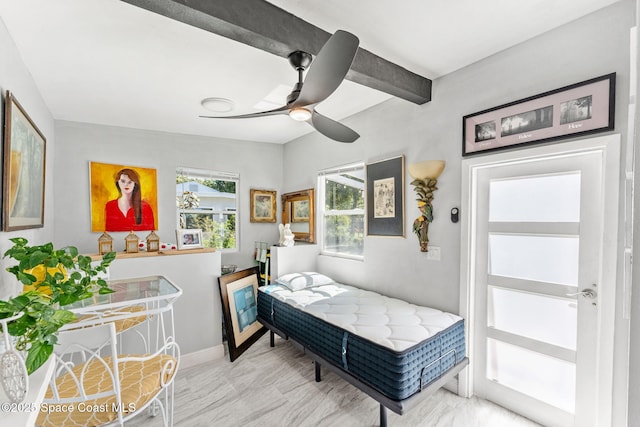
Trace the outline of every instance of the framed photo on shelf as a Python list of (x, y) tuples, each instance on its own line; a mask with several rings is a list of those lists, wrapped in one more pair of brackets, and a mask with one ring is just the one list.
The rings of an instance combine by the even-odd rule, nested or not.
[(276, 222), (277, 210), (276, 191), (254, 189), (250, 189), (250, 222), (267, 222), (274, 223)]
[(224, 325), (228, 346), (231, 363), (237, 358), (264, 334), (268, 330), (257, 321), (257, 296), (259, 280), (259, 271), (257, 266), (218, 277), (223, 314)]
[(466, 156), (524, 145), (607, 131), (614, 129), (615, 89), (615, 73), (612, 73), (489, 109), (468, 115), (463, 117), (463, 136), (462, 155)]
[(179, 229), (176, 231), (177, 237), (177, 248), (178, 250), (198, 248), (203, 248), (203, 235), (201, 229)]
[(4, 139), (2, 230), (9, 231), (44, 227), (45, 168), (46, 146), (46, 139), (38, 128), (11, 92), (7, 90), (5, 98), (5, 130)]
[(404, 223), (404, 155), (366, 165), (367, 226), (367, 236), (405, 236)]

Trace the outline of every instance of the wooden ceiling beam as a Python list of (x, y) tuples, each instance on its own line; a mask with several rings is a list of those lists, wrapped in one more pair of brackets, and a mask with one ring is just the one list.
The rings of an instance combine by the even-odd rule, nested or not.
[[(285, 58), (294, 50), (303, 50), (315, 56), (332, 34), (325, 31), (264, 0), (121, 0), (125, 2), (164, 16), (263, 50)], [(411, 72), (402, 67), (359, 47), (351, 68), (346, 77), (349, 80), (412, 102), (418, 104), (423, 104), (431, 100), (431, 80)]]

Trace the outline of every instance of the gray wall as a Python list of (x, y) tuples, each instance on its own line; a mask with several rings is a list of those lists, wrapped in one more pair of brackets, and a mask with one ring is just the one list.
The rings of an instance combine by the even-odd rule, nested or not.
[[(321, 271), (339, 280), (453, 312), (459, 312), (460, 260), (460, 223), (454, 225), (449, 219), (450, 208), (461, 205), (461, 164), (462, 116), (550, 90), (613, 72), (617, 72), (615, 132), (622, 135), (622, 152), (626, 153), (629, 97), (629, 30), (634, 25), (635, 15), (634, 1), (628, 0), (619, 3), (478, 62), (434, 81), (432, 101), (420, 107), (395, 98), (344, 121), (361, 134), (361, 139), (350, 145), (335, 143), (313, 134), (287, 144), (283, 161), (289, 166), (285, 172), (283, 192), (316, 186), (316, 175), (309, 172), (359, 161), (370, 162), (402, 154), (407, 164), (430, 159), (445, 159), (447, 164), (439, 180), (434, 200), (434, 220), (429, 229), (430, 244), (441, 247), (441, 261), (428, 261), (425, 254), (420, 252), (417, 237), (411, 233), (411, 225), (418, 212), (411, 185), (405, 184), (405, 219), (406, 239), (371, 237), (365, 239), (365, 262), (321, 256), (318, 264)], [(619, 261), (617, 290), (616, 343), (618, 349), (627, 349), (628, 320), (622, 318), (622, 296), (623, 202), (620, 198)], [(624, 350), (616, 354), (615, 387), (622, 391), (627, 387), (625, 371), (627, 356)], [(614, 395), (614, 411), (617, 421), (624, 417), (625, 402)], [(639, 379), (635, 376), (630, 383), (637, 386)], [(633, 337), (631, 345), (638, 345)]]
[[(57, 143), (55, 161), (57, 172), (55, 182), (56, 215), (54, 221), (56, 243), (60, 245), (74, 244), (83, 252), (97, 253), (97, 239), (100, 233), (91, 233), (89, 181), (89, 161), (154, 168), (157, 172), (158, 200), (158, 234), (163, 242), (175, 242), (176, 216), (175, 183), (177, 166), (240, 173), (240, 183), (238, 191), (239, 210), (240, 252), (223, 253), (221, 262), (249, 266), (253, 265), (251, 258), (255, 240), (273, 242), (278, 240), (277, 224), (249, 223), (249, 189), (256, 188), (280, 190), (282, 179), (282, 145), (226, 140), (78, 123), (57, 121), (56, 126)], [(115, 250), (124, 251), (124, 238), (127, 233), (110, 233), (114, 238)], [(147, 232), (139, 232), (139, 237), (144, 238)]]

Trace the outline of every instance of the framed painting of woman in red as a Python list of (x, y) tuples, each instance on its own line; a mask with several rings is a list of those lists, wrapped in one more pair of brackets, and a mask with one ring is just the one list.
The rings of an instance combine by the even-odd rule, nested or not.
[(92, 232), (117, 232), (144, 231), (157, 230), (157, 184), (156, 169), (121, 165), (90, 162), (91, 214)]

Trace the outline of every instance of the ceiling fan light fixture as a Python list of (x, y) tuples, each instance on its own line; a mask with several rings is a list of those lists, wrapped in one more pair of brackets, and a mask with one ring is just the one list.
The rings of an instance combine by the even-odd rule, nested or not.
[(312, 115), (312, 114), (308, 109), (297, 107), (299, 108), (294, 108), (289, 111), (289, 116), (293, 119), (297, 121), (306, 121), (310, 119)]
[(232, 111), (234, 108), (234, 101), (225, 98), (215, 97), (209, 97), (211, 98), (206, 98), (201, 101), (202, 107), (210, 111), (218, 113), (224, 113)]

